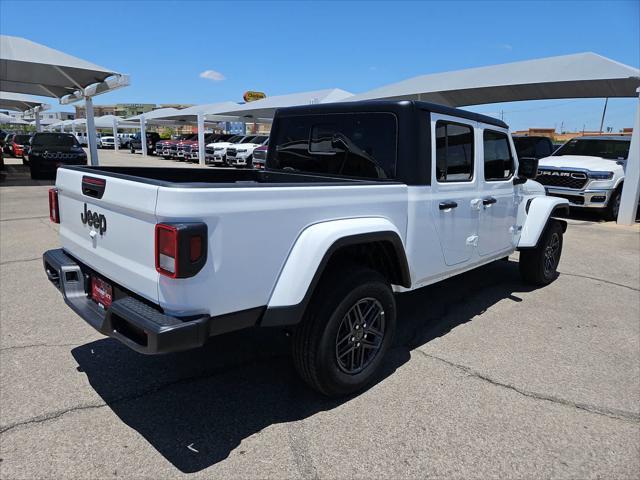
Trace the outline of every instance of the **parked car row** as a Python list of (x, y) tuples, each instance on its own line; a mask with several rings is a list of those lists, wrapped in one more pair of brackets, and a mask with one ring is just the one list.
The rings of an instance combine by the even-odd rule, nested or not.
[(233, 166), (237, 168), (253, 168), (253, 163), (255, 150), (262, 147), (266, 148), (269, 136), (252, 134), (250, 135), (237, 135), (227, 139), (214, 142), (207, 144), (205, 150), (205, 163), (222, 166)]
[[(268, 140), (268, 135), (257, 135), (205, 134), (205, 163), (220, 166), (234, 166), (238, 168), (249, 168), (253, 167), (254, 153), (259, 148), (264, 149), (264, 158), (266, 158), (266, 147)], [(161, 140), (156, 143), (154, 149), (156, 155), (161, 156), (165, 159), (180, 161), (199, 162), (198, 134), (193, 134), (170, 140)], [(264, 161), (259, 164), (264, 168)]]

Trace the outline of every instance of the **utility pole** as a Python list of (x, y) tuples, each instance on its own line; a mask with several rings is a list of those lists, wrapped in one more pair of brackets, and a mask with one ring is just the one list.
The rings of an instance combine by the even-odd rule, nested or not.
[(601, 135), (603, 132), (603, 127), (605, 119), (605, 117), (608, 101), (608, 96), (605, 100), (605, 102), (602, 115), (599, 132), (600, 132)]

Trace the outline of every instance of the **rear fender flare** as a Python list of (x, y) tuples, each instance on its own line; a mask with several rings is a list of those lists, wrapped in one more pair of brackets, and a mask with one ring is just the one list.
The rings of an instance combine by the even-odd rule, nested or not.
[(386, 218), (372, 217), (345, 219), (317, 223), (306, 228), (297, 239), (281, 271), (272, 293), (262, 322), (263, 326), (287, 325), (298, 322), (326, 265), (335, 251), (344, 246), (380, 241), (390, 241), (399, 260), (403, 286), (410, 287), (411, 281), (406, 255), (399, 231), (393, 223)]

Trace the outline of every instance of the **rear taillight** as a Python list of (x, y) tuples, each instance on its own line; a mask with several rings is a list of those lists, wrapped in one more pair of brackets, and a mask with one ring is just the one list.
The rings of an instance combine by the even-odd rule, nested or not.
[(173, 278), (186, 278), (191, 277), (198, 273), (205, 264), (207, 255), (207, 228), (205, 223), (180, 223), (178, 224), (157, 224), (155, 230), (156, 270), (161, 274)]
[(60, 219), (58, 199), (58, 188), (50, 188), (49, 191), (49, 206), (50, 220), (54, 223), (60, 223)]

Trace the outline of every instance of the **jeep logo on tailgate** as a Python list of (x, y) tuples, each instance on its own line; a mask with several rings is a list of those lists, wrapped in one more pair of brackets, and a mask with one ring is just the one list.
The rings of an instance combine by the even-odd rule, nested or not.
[(83, 224), (87, 224), (91, 227), (93, 227), (97, 229), (101, 235), (106, 231), (107, 227), (107, 222), (106, 218), (103, 214), (99, 214), (87, 209), (87, 205), (85, 202), (84, 207), (84, 211), (81, 215), (81, 220)]

